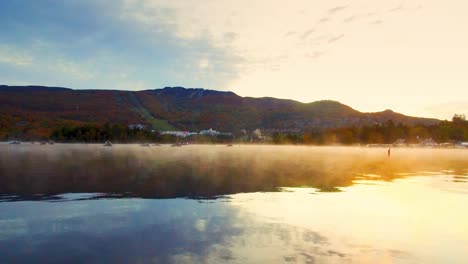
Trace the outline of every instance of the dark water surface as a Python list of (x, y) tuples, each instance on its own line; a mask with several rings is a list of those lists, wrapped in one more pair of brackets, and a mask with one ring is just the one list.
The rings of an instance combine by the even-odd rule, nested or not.
[(122, 145), (107, 147), (96, 145), (34, 145), (26, 144), (16, 145), (0, 144), (0, 263), (376, 263), (468, 263), (468, 151), (452, 149), (393, 149), (391, 158), (387, 157), (386, 149), (333, 147), (192, 145), (183, 147)]

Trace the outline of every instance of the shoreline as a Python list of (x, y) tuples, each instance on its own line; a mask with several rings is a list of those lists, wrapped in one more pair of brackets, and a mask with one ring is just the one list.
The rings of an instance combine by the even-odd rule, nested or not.
[[(392, 149), (468, 149), (468, 146), (461, 145), (443, 146), (439, 145), (433, 146), (426, 146), (415, 144), (402, 145), (384, 144), (364, 144), (342, 145), (337, 144), (325, 145), (301, 144), (285, 144), (263, 143), (210, 143), (197, 142), (195, 143), (182, 144), (181, 146), (228, 146), (232, 147), (239, 146), (278, 146), (301, 147), (333, 147), (356, 148), (379, 149), (391, 148)], [(166, 143), (156, 142), (139, 142), (125, 143), (115, 142), (111, 143), (114, 145), (132, 146), (130, 145), (145, 147), (153, 147), (170, 146), (174, 144), (173, 142)], [(104, 142), (58, 142), (54, 142), (54, 145), (104, 145)], [(20, 141), (20, 144), (11, 144), (11, 141), (0, 141), (0, 145), (36, 145), (43, 146), (51, 144), (40, 144), (40, 141)]]

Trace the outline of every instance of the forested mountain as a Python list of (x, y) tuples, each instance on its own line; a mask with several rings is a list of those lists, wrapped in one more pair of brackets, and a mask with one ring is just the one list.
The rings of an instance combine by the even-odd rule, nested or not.
[(414, 125), (412, 124), (431, 125), (441, 122), (436, 119), (409, 117), (389, 110), (373, 113), (364, 113), (335, 101), (321, 101), (306, 103), (282, 99), (241, 97), (232, 92), (176, 87), (168, 87), (160, 89), (137, 91), (105, 90), (76, 90), (65, 88), (34, 86), (4, 86), (0, 87), (0, 134), (16, 127), (28, 127), (29, 133), (44, 134), (49, 133), (53, 128), (62, 124), (71, 124), (94, 123), (100, 124), (109, 123), (129, 124), (142, 123), (157, 130), (170, 130), (175, 129), (196, 131), (211, 128), (221, 131), (235, 132), (242, 130), (252, 130), (259, 128), (266, 131), (277, 132), (302, 131), (379, 124), (391, 121), (396, 124)]

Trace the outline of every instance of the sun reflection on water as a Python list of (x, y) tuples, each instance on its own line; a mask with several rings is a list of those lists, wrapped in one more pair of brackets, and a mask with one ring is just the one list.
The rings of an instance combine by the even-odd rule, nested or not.
[(316, 147), (240, 146), (233, 148), (218, 146), (186, 146), (175, 149), (166, 146), (147, 148), (129, 145), (106, 149), (99, 146), (57, 145), (48, 149), (32, 146), (15, 148), (0, 145), (0, 251), (6, 262), (26, 262), (34, 258), (39, 263), (59, 262), (80, 263), (86, 260), (93, 262), (194, 263), (466, 263), (468, 259), (468, 182), (467, 151), (394, 149), (390, 160), (381, 149)]

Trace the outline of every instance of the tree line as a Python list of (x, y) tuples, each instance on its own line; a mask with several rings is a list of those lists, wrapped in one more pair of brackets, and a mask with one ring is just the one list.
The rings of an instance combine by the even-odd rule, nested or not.
[(408, 144), (418, 143), (422, 140), (431, 138), (438, 143), (468, 141), (468, 122), (464, 115), (455, 115), (451, 121), (442, 121), (438, 124), (429, 126), (419, 125), (411, 125), (395, 124), (390, 120), (383, 124), (367, 125), (359, 127), (355, 126), (322, 130), (312, 130), (302, 133), (291, 133), (287, 134), (275, 133), (271, 135), (270, 142), (277, 144), (313, 144), (317, 145), (338, 144), (350, 145), (353, 144), (391, 144), (399, 139), (403, 139)]
[[(163, 143), (184, 142), (211, 143), (238, 143), (259, 142), (275, 144), (310, 144), (317, 145), (340, 144), (346, 145), (357, 144), (392, 144), (398, 139), (404, 139), (407, 144), (416, 143), (423, 139), (431, 138), (438, 143), (468, 141), (468, 122), (464, 115), (455, 115), (451, 121), (442, 121), (438, 124), (429, 126), (421, 125), (410, 125), (396, 124), (390, 120), (385, 123), (381, 124), (325, 129), (312, 129), (297, 133), (275, 133), (263, 135), (259, 129), (248, 132), (244, 130), (231, 136), (217, 136), (193, 135), (182, 139), (172, 135), (166, 135), (147, 129), (133, 129), (124, 124), (65, 123), (59, 124), (47, 135), (43, 132), (36, 135), (36, 130), (29, 130), (26, 125), (21, 131), (7, 131), (0, 135), (0, 140), (10, 140), (14, 139), (25, 140), (47, 140), (51, 139), (60, 142), (101, 142), (108, 141), (125, 143), (146, 142), (159, 142)], [(0, 123), (0, 131), (3, 127)]]
[(210, 143), (217, 143), (232, 142), (232, 137), (222, 135), (213, 137), (204, 135), (194, 135), (184, 138), (180, 138), (173, 135), (161, 134), (160, 132), (147, 129), (139, 129), (131, 128), (123, 124), (113, 124), (107, 123), (102, 126), (94, 124), (88, 124), (80, 126), (72, 126), (66, 125), (53, 131), (50, 138), (59, 142), (68, 142), (72, 143), (87, 142), (99, 142), (110, 141), (118, 143), (141, 143), (145, 142), (164, 143), (174, 143), (178, 142), (183, 143), (187, 142)]

